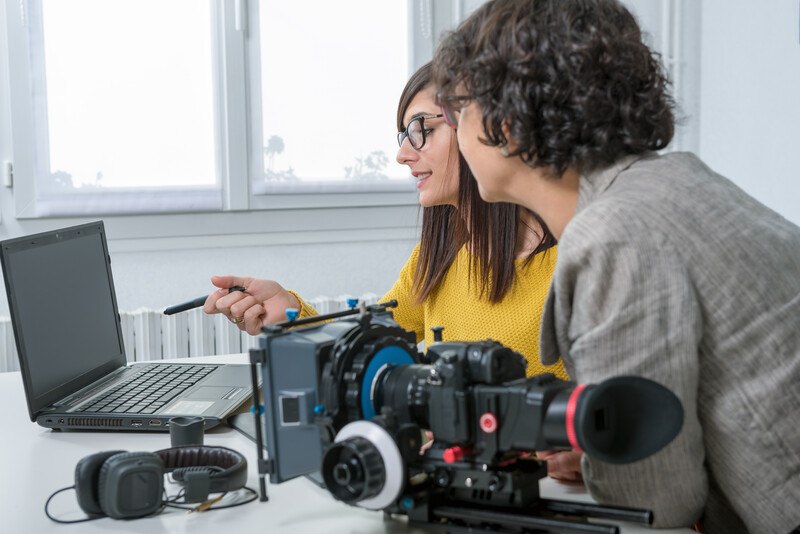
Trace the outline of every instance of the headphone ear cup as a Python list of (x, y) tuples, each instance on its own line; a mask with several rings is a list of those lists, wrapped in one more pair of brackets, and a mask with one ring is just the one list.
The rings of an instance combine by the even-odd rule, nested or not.
[(106, 460), (117, 454), (125, 452), (120, 450), (99, 452), (83, 458), (77, 463), (75, 471), (75, 487), (78, 503), (81, 509), (87, 514), (94, 517), (99, 517), (105, 515), (99, 503), (98, 490), (98, 483), (101, 469)]
[(127, 519), (149, 515), (157, 511), (162, 505), (163, 482), (164, 468), (161, 459), (155, 454), (148, 452), (122, 452), (107, 459), (100, 468), (97, 485), (97, 500), (102, 513), (115, 519)]

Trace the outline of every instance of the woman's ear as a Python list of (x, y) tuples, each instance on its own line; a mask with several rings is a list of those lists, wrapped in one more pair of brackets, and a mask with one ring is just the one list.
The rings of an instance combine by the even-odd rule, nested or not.
[(517, 142), (513, 138), (510, 133), (510, 124), (508, 119), (503, 119), (501, 124), (501, 128), (503, 135), (506, 140), (506, 143), (500, 147), (502, 154), (507, 157), (511, 154), (515, 154), (518, 147)]

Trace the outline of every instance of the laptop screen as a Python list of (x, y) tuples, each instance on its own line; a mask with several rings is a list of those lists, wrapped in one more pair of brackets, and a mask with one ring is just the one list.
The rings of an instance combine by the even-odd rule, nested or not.
[(2, 242), (2, 260), (9, 305), (32, 419), (39, 410), (81, 388), (118, 367), (126, 365), (110, 266), (102, 221)]

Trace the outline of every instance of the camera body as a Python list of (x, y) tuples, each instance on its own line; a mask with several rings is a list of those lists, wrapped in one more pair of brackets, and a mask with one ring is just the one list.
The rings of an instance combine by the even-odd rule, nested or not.
[[(545, 473), (540, 463), (521, 459), (519, 452), (546, 448), (543, 437), (529, 432), (531, 422), (543, 419), (541, 396), (553, 396), (562, 382), (549, 375), (525, 380), (525, 359), (497, 342), (488, 340), (474, 343), (436, 343), (427, 350), (430, 363), (385, 367), (372, 378), (370, 401), (379, 414), (338, 429), (334, 442), (326, 447), (321, 470), (327, 487), (336, 498), (362, 507), (405, 513), (437, 496), (448, 496), (456, 501), (507, 506), (525, 506), (538, 497), (538, 481)], [(429, 430), (436, 440), (421, 454), (422, 430)], [(390, 479), (398, 477), (406, 483), (392, 485)], [(395, 488), (384, 497), (382, 490), (388, 486)], [(523, 418), (529, 423), (518, 425)]]
[[(396, 325), (389, 309), (395, 302), (265, 327), (260, 349), (251, 350), (251, 362), (261, 364), (267, 451), (270, 459), (262, 464), (273, 484), (320, 470), (328, 490), (337, 499), (363, 508), (407, 515), (413, 524), (470, 523), (468, 516), (476, 523), (517, 524), (519, 519), (504, 522), (486, 519), (514, 511), (526, 514), (549, 507), (539, 498), (538, 481), (547, 474), (545, 465), (530, 458), (531, 451), (574, 447), (606, 462), (625, 463), (649, 456), (667, 444), (681, 430), (682, 409), (675, 395), (653, 381), (632, 377), (617, 377), (596, 385), (579, 385), (547, 375), (525, 378), (526, 361), (521, 355), (495, 341), (433, 343), (424, 355), (417, 351), (415, 335)], [(436, 438), (422, 448), (428, 431)]]

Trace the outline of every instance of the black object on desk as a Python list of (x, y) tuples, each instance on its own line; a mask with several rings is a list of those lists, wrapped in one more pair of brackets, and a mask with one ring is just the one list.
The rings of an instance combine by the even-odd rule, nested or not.
[(196, 446), (202, 446), (204, 441), (204, 419), (200, 416), (179, 416), (171, 418), (169, 422), (171, 445), (173, 447)]

